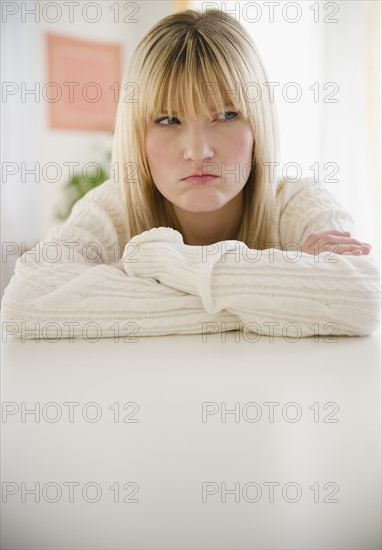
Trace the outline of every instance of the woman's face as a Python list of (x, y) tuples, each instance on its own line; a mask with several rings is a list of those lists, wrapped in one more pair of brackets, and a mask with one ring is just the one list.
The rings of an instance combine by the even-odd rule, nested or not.
[[(153, 180), (159, 192), (175, 206), (190, 212), (207, 212), (219, 209), (235, 197), (243, 188), (250, 174), (254, 141), (254, 136), (249, 122), (243, 119), (241, 114), (236, 111), (233, 105), (227, 105), (224, 113), (214, 113), (207, 101), (211, 113), (208, 117), (199, 110), (196, 118), (181, 120), (173, 112), (173, 119), (168, 117), (165, 110), (157, 115), (148, 125), (145, 142), (147, 159)], [(212, 174), (216, 177), (207, 182), (205, 177), (196, 182), (184, 179), (195, 173)]]

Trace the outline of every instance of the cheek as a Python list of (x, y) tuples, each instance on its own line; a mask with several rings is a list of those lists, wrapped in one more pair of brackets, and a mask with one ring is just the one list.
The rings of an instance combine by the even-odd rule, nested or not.
[(147, 135), (145, 143), (146, 151), (146, 156), (148, 164), (155, 187), (167, 198), (170, 199), (167, 195), (169, 170), (172, 165), (173, 161), (171, 158), (171, 148), (166, 143), (164, 139), (156, 135)]
[(248, 157), (251, 158), (254, 144), (254, 137), (251, 129), (247, 127), (244, 131), (238, 132), (237, 137), (234, 142), (235, 152), (238, 158), (242, 158), (248, 160)]
[(251, 129), (244, 128), (246, 129), (240, 129), (229, 137), (231, 138), (225, 142), (223, 155), (227, 162), (235, 164), (236, 161), (244, 164), (251, 162), (254, 143), (254, 137)]
[(146, 155), (149, 166), (153, 176), (155, 179), (155, 176), (159, 177), (164, 172), (168, 173), (168, 168), (174, 161), (174, 147), (169, 144), (165, 138), (157, 135), (148, 135), (146, 139)]
[(158, 162), (160, 155), (160, 145), (158, 141), (153, 136), (147, 135), (145, 144), (146, 150), (146, 156), (150, 167), (156, 165)]

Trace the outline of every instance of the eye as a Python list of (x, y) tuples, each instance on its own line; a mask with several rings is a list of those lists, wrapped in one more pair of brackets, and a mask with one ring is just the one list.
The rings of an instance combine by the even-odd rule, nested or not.
[[(227, 120), (227, 119), (222, 122), (229, 122), (233, 121), (237, 119), (239, 115), (239, 113), (231, 111), (227, 111), (222, 114), (222, 116), (226, 117), (224, 116), (229, 115), (233, 115), (233, 117), (232, 117)], [(221, 116), (220, 114), (219, 116)]]
[[(181, 123), (177, 117), (162, 117), (157, 119), (154, 122), (155, 125), (163, 127), (167, 127), (177, 125), (177, 123)], [(221, 121), (224, 122), (232, 122), (236, 120), (239, 116), (238, 112), (231, 111), (227, 111), (217, 116), (222, 116), (226, 117), (228, 115), (231, 117), (229, 118)], [(165, 124), (164, 121), (168, 121)], [(175, 124), (173, 123), (175, 120)]]
[(160, 118), (155, 120), (154, 123), (159, 126), (170, 126), (175, 124), (162, 124), (163, 121), (178, 121), (180, 120), (175, 117), (162, 117)]

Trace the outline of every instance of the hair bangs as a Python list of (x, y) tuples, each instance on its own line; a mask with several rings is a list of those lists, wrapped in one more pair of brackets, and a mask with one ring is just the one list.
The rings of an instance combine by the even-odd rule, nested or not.
[(231, 68), (236, 63), (229, 63), (229, 59), (225, 56), (220, 58), (214, 53), (214, 49), (206, 46), (203, 39), (194, 40), (190, 39), (186, 47), (181, 49), (175, 59), (173, 55), (163, 62), (160, 78), (153, 80), (149, 86), (145, 86), (147, 97), (144, 102), (145, 108), (144, 118), (147, 126), (148, 122), (162, 113), (170, 117), (187, 118), (195, 118), (198, 110), (208, 117), (212, 113), (222, 113), (229, 107), (240, 111), (244, 117), (248, 117), (247, 106), (243, 96), (242, 91), (245, 80), (244, 76)]

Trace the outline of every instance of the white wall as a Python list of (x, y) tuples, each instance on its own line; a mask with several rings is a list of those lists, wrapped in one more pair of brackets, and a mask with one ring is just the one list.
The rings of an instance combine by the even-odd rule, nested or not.
[[(125, 67), (138, 41), (156, 21), (171, 12), (173, 5), (171, 1), (150, 1), (120, 2), (119, 22), (114, 21), (115, 12), (110, 8), (117, 3), (113, 1), (96, 2), (101, 16), (98, 22), (88, 22), (98, 16), (96, 10), (81, 11), (89, 2), (81, 1), (71, 17), (69, 9), (59, 2), (38, 1), (21, 2), (15, 14), (8, 13), (16, 3), (10, 2), (6, 12), (2, 1), (1, 46), (2, 83), (14, 83), (19, 92), (2, 98), (2, 138), (1, 155), (3, 163), (17, 162), (18, 171), (14, 176), (2, 177), (2, 232), (3, 252), (9, 252), (1, 266), (1, 296), (11, 277), (18, 254), (10, 252), (23, 242), (33, 245), (44, 237), (50, 228), (61, 223), (54, 216), (54, 211), (65, 199), (62, 188), (69, 174), (64, 162), (79, 162), (81, 168), (89, 162), (103, 162), (103, 152), (111, 149), (112, 135), (104, 132), (64, 131), (50, 129), (48, 125), (48, 103), (44, 101), (42, 94), (24, 96), (21, 92), (23, 85), (27, 89), (36, 89), (36, 84), (42, 88), (48, 80), (45, 44), (45, 33), (50, 32), (70, 37), (114, 43), (120, 43), (123, 47), (123, 66)], [(34, 175), (25, 175), (25, 182), (21, 182), (21, 165), (31, 170), (37, 161), (42, 167), (52, 162), (58, 163), (62, 169), (62, 179), (56, 183), (42, 180), (38, 184)], [(47, 178), (53, 179), (52, 171)], [(130, 22), (132, 18), (139, 21)], [(45, 9), (49, 3), (51, 8)]]
[(325, 131), (321, 133), (321, 148), (323, 156), (335, 158), (341, 169), (340, 183), (334, 185), (341, 201), (353, 214), (357, 223), (360, 237), (373, 245), (374, 252), (381, 258), (381, 234), (380, 230), (381, 206), (380, 186), (381, 178), (380, 168), (381, 134), (381, 113), (380, 109), (381, 89), (380, 83), (381, 49), (380, 39), (381, 27), (381, 3), (371, 0), (365, 2), (359, 1), (341, 2), (341, 23), (335, 27), (331, 26), (326, 27), (323, 55), (325, 74), (325, 80), (335, 80), (340, 88), (340, 102), (335, 106), (326, 104), (322, 114), (322, 125)]

